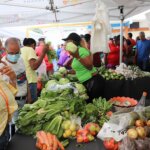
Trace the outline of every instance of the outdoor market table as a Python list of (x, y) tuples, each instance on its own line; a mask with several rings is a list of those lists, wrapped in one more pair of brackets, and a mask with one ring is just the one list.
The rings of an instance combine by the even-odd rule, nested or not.
[[(17, 134), (15, 134), (8, 146), (7, 150), (37, 150), (35, 146), (36, 141), (31, 137), (29, 136), (25, 136)], [(77, 144), (75, 140), (70, 141), (70, 143), (68, 147), (67, 146), (66, 150), (105, 150), (105, 149), (101, 140), (97, 139), (94, 141), (89, 143), (83, 144)]]
[(105, 87), (104, 96), (107, 100), (108, 99), (118, 96), (125, 96), (137, 99), (138, 101), (141, 97), (144, 90), (145, 91), (148, 93), (147, 98), (148, 99), (150, 99), (150, 77), (142, 77), (144, 78), (139, 78), (131, 80), (132, 79), (124, 80), (109, 80), (105, 82)]

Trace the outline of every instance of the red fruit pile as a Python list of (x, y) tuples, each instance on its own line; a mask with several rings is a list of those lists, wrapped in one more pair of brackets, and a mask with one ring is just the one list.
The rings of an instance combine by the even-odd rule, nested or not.
[(80, 143), (87, 143), (94, 140), (94, 136), (98, 135), (97, 134), (100, 130), (100, 129), (99, 125), (98, 125), (94, 123), (90, 123), (86, 124), (84, 128), (77, 131), (77, 142)]

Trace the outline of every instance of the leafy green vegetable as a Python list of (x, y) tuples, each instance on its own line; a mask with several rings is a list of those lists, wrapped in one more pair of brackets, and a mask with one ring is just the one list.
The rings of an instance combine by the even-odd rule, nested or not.
[(66, 78), (62, 78), (59, 80), (59, 84), (63, 84), (61, 85), (69, 83), (70, 81)]
[(67, 74), (67, 71), (65, 67), (60, 67), (59, 70), (60, 73), (63, 74)]

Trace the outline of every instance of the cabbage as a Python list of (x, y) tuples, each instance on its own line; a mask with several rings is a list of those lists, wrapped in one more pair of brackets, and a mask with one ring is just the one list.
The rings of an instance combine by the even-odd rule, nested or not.
[(59, 80), (59, 84), (66, 84), (70, 82), (67, 78), (62, 78)]
[(53, 78), (57, 80), (58, 80), (62, 78), (62, 74), (59, 72), (57, 72), (53, 74)]
[(75, 83), (75, 86), (80, 94), (85, 94), (86, 93), (86, 89), (83, 84)]
[(54, 85), (58, 84), (56, 80), (49, 80), (46, 85), (45, 87), (47, 88), (49, 85)]
[(63, 74), (67, 74), (67, 71), (65, 67), (60, 67), (59, 70), (60, 73)]
[(75, 53), (76, 52), (78, 48), (73, 42), (68, 42), (70, 43), (67, 43), (66, 47), (66, 51), (68, 51), (72, 53)]

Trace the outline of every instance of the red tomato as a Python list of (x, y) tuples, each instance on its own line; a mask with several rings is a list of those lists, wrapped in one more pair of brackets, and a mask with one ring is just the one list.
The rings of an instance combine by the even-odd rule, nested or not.
[(77, 143), (82, 143), (83, 141), (83, 137), (82, 136), (78, 136), (77, 139)]
[(82, 139), (84, 139), (84, 143), (88, 143), (89, 142), (89, 138), (86, 136)]
[(106, 149), (107, 150), (114, 150), (115, 146), (115, 140), (112, 138), (104, 140), (104, 142), (103, 143)]
[(110, 111), (105, 114), (109, 117), (111, 117), (113, 113), (114, 112)]

